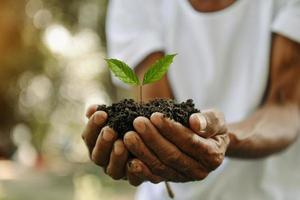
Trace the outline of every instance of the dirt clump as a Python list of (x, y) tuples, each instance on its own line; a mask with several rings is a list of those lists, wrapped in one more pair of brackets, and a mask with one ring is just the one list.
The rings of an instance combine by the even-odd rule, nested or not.
[(129, 131), (134, 130), (133, 123), (134, 119), (139, 116), (143, 116), (149, 118), (155, 112), (159, 112), (164, 114), (164, 116), (172, 119), (182, 124), (187, 127), (189, 127), (189, 118), (191, 114), (196, 113), (201, 111), (197, 109), (196, 110), (193, 100), (189, 99), (185, 102), (177, 103), (173, 100), (169, 99), (156, 99), (149, 102), (140, 104), (136, 102), (132, 99), (125, 99), (117, 103), (114, 103), (110, 106), (103, 105), (99, 105), (97, 109), (99, 111), (105, 111), (108, 115), (107, 125), (115, 130), (118, 134), (118, 138), (123, 138), (124, 134)]

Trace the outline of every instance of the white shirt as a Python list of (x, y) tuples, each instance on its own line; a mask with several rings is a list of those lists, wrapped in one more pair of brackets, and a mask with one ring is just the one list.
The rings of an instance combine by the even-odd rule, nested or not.
[[(111, 0), (108, 13), (107, 26), (108, 52), (109, 56), (123, 60), (132, 66), (136, 65), (151, 52), (162, 50), (168, 53), (179, 53), (167, 74), (175, 96), (178, 101), (183, 101), (189, 98), (194, 99), (197, 107), (201, 109), (216, 107), (224, 113), (228, 122), (236, 122), (244, 119), (256, 110), (261, 101), (266, 88), (268, 78), (271, 37), (272, 31), (296, 41), (300, 42), (300, 0), (239, 0), (223, 10), (209, 13), (203, 13), (195, 11), (187, 0)], [(261, 160), (241, 160), (227, 159), (224, 164), (203, 181), (178, 184), (172, 183), (173, 188), (177, 199), (231, 199), (272, 199), (293, 200), (300, 197), (300, 143), (299, 141), (283, 153)], [(163, 184), (155, 185), (144, 183), (139, 190), (137, 199), (168, 199)]]

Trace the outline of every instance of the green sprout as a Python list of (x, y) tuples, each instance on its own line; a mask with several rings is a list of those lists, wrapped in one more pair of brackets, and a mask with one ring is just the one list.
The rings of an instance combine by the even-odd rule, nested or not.
[[(119, 78), (120, 80), (129, 85), (138, 86), (140, 89), (140, 103), (142, 103), (142, 89), (143, 85), (149, 84), (157, 81), (161, 79), (165, 75), (173, 61), (173, 59), (176, 55), (177, 54), (173, 54), (171, 55), (167, 55), (162, 58), (158, 60), (152, 65), (150, 67), (146, 73), (144, 75), (142, 82), (140, 81), (138, 77), (135, 73), (125, 62), (115, 59), (105, 59), (108, 65), (108, 66), (115, 76)], [(168, 182), (165, 182), (165, 185), (170, 198), (174, 198), (174, 194)]]
[(140, 102), (142, 102), (142, 86), (148, 84), (155, 82), (161, 79), (165, 75), (173, 61), (173, 59), (176, 55), (177, 54), (173, 54), (171, 55), (167, 55), (162, 58), (158, 60), (152, 65), (150, 67), (146, 73), (145, 73), (142, 81), (140, 81), (138, 77), (135, 73), (125, 62), (115, 59), (105, 59), (108, 65), (108, 66), (115, 76), (128, 85), (139, 86), (140, 90)]

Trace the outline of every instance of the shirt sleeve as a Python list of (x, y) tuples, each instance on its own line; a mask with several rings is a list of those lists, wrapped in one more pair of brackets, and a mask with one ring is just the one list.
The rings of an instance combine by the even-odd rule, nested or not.
[(123, 60), (131, 66), (135, 66), (145, 58), (146, 56), (155, 51), (164, 50), (163, 40), (161, 32), (160, 0), (111, 0), (109, 4), (106, 27), (107, 40), (108, 56), (111, 57)]
[(275, 17), (275, 18), (272, 25), (272, 31), (287, 37), (297, 42), (300, 42), (300, 0), (287, 0), (285, 5), (281, 8)]

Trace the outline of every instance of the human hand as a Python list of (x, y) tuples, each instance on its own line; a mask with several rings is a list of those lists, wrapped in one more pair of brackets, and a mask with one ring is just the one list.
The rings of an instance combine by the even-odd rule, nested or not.
[[(227, 147), (229, 143), (229, 138), (223, 114), (214, 110), (210, 110), (205, 112), (193, 114), (189, 119), (190, 129), (184, 126), (179, 123), (164, 117), (161, 113), (153, 113), (150, 120), (144, 117), (139, 117), (134, 120), (134, 127), (136, 131), (131, 131), (125, 134), (124, 138), (124, 142), (127, 148), (136, 158), (130, 161), (127, 166), (128, 173), (129, 172), (142, 180), (149, 181), (153, 183), (158, 183), (162, 181), (183, 182), (199, 180), (204, 179), (207, 175), (221, 164), (224, 158)], [(130, 176), (128, 181), (131, 182)]]
[(111, 177), (116, 180), (123, 179), (129, 179), (130, 184), (136, 186), (141, 184), (144, 180), (140, 178), (126, 169), (126, 165), (128, 162), (128, 156), (129, 154), (122, 140), (118, 138), (117, 134), (114, 130), (107, 126), (105, 126), (107, 119), (107, 113), (101, 111), (97, 111), (97, 105), (91, 105), (86, 112), (86, 117), (89, 119), (82, 134), (82, 138), (87, 146), (89, 153), (90, 159), (97, 165), (103, 168), (104, 172)]
[(86, 144), (88, 148), (90, 157), (93, 162), (103, 168), (105, 173), (112, 177), (114, 179), (121, 179), (126, 177), (126, 165), (128, 158), (128, 152), (122, 140), (118, 138), (116, 132), (108, 126), (104, 126), (106, 123), (107, 117), (107, 113), (101, 111), (97, 111), (97, 105), (92, 105), (87, 109), (86, 116), (89, 120), (82, 134), (82, 137)]

